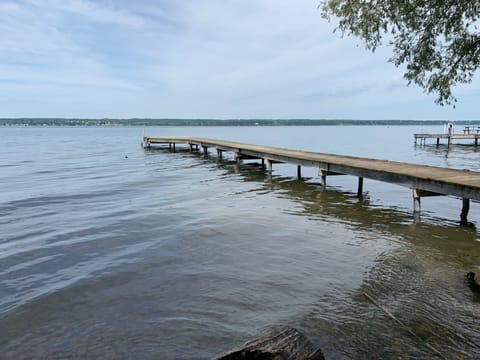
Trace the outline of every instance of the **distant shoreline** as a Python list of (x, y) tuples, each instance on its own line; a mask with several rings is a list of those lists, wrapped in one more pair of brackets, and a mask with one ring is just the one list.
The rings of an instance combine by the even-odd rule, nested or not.
[[(230, 119), (226, 120), (214, 119), (106, 119), (84, 119), (62, 118), (4, 118), (0, 120), (0, 126), (342, 126), (370, 126), (374, 125), (383, 126), (428, 125), (445, 125), (448, 121), (443, 120), (361, 120), (339, 119)], [(455, 124), (466, 125), (476, 125), (480, 124), (480, 120), (476, 121), (454, 121)]]

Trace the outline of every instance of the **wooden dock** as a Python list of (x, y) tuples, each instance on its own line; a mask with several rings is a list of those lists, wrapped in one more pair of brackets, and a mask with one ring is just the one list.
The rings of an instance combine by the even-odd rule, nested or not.
[(461, 222), (466, 223), (471, 200), (480, 201), (480, 172), (445, 168), (391, 161), (321, 153), (241, 143), (229, 141), (192, 137), (156, 137), (142, 136), (142, 147), (147, 148), (157, 145), (168, 145), (170, 150), (176, 151), (176, 144), (183, 144), (189, 147), (190, 151), (202, 151), (206, 156), (210, 148), (216, 150), (217, 157), (221, 159), (225, 151), (232, 152), (236, 161), (240, 164), (243, 159), (259, 159), (271, 174), (273, 163), (289, 163), (297, 166), (297, 175), (301, 180), (301, 166), (318, 168), (322, 185), (326, 187), (326, 177), (333, 175), (349, 175), (358, 177), (358, 188), (357, 195), (362, 196), (364, 178), (402, 185), (412, 188), (414, 214), (420, 214), (420, 197), (433, 196), (454, 196), (462, 199)]
[(414, 134), (414, 140), (416, 145), (419, 139), (420, 144), (426, 144), (426, 139), (436, 139), (436, 146), (438, 147), (440, 144), (440, 139), (447, 139), (447, 145), (450, 146), (453, 140), (474, 140), (474, 145), (477, 146), (480, 135), (480, 127), (474, 128), (476, 127), (465, 126), (463, 129), (463, 133), (454, 133), (452, 128), (447, 132), (449, 133), (438, 134), (418, 133)]

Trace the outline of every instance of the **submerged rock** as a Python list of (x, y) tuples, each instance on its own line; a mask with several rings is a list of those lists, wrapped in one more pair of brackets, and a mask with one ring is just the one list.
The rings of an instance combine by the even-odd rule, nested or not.
[(297, 330), (291, 327), (285, 326), (274, 326), (257, 337), (215, 358), (214, 360), (325, 360), (322, 351), (311, 342), (307, 337)]
[(468, 284), (470, 288), (473, 292), (480, 293), (480, 285), (475, 278), (476, 274), (473, 272), (468, 272), (466, 276)]

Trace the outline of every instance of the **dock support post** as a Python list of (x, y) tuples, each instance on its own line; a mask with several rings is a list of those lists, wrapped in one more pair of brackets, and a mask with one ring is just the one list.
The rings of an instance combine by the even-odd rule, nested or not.
[(267, 170), (270, 175), (271, 175), (273, 169), (272, 162), (270, 159), (266, 159)]
[(363, 177), (358, 177), (358, 184), (357, 193), (357, 197), (361, 198), (363, 193)]
[(169, 142), (169, 149), (171, 152), (172, 148), (172, 143)]
[(320, 177), (320, 182), (322, 187), (325, 188), (326, 186), (326, 176), (328, 172), (329, 171), (322, 170), (324, 169), (320, 169), (318, 170), (318, 174)]
[(324, 187), (326, 187), (327, 183), (326, 184), (326, 179), (327, 175), (330, 176), (338, 175), (342, 175), (344, 174), (329, 171), (324, 169), (320, 168), (318, 172), (318, 173), (321, 178), (321, 185)]
[(413, 208), (414, 214), (419, 214), (421, 210), (421, 198), (420, 193), (417, 189), (413, 188)]
[(467, 224), (467, 217), (470, 207), (470, 199), (466, 198), (463, 198), (463, 201), (461, 215), (460, 214), (462, 224)]
[(190, 152), (193, 152), (193, 144), (191, 143), (189, 144), (190, 150)]
[(265, 160), (263, 157), (261, 160), (261, 165), (262, 169), (265, 169)]
[(326, 187), (326, 175), (322, 174), (321, 177), (321, 185), (324, 187)]
[(302, 179), (301, 170), (301, 165), (297, 165), (297, 176), (298, 180), (301, 180)]
[(236, 161), (237, 165), (240, 165), (241, 163), (241, 157), (239, 152), (235, 152), (234, 155), (234, 160)]
[(204, 156), (207, 156), (208, 154), (208, 147), (206, 146), (202, 146), (204, 154)]
[(223, 151), (219, 149), (217, 149), (217, 157), (220, 159), (224, 158), (223, 157)]
[(173, 152), (176, 152), (176, 145), (177, 144), (173, 143)]
[(475, 140), (475, 146), (479, 145), (478, 144), (478, 137), (476, 137)]
[(436, 146), (438, 149), (440, 142), (440, 138), (437, 138), (436, 142)]

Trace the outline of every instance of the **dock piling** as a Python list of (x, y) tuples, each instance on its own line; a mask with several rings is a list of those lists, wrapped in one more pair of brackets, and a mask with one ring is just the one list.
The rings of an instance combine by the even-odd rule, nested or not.
[(241, 163), (241, 157), (239, 152), (235, 152), (234, 155), (234, 160), (236, 161), (237, 165), (240, 165)]
[(297, 165), (297, 176), (298, 180), (301, 180), (302, 179), (301, 170), (301, 165)]
[(466, 198), (463, 198), (462, 203), (462, 209), (460, 217), (461, 219), (461, 223), (463, 224), (467, 224), (467, 217), (470, 207), (470, 199)]
[(326, 176), (331, 176), (344, 175), (344, 174), (327, 170), (320, 168), (318, 171), (318, 173), (321, 178), (321, 185), (325, 187), (326, 187)]
[(358, 177), (358, 181), (357, 196), (358, 197), (360, 198), (363, 197), (363, 177), (359, 176), (361, 177)]
[(267, 159), (266, 160), (266, 164), (268, 173), (271, 175), (273, 170), (272, 161), (273, 160)]
[(415, 188), (412, 189), (414, 201), (414, 213), (420, 212), (420, 198), (423, 197), (443, 196), (445, 195), (437, 192), (431, 191)]
[(416, 190), (418, 189), (413, 188), (413, 210), (414, 214), (419, 214), (421, 211), (421, 200), (420, 191)]
[(321, 185), (325, 188), (327, 184), (326, 183), (326, 175), (321, 175)]

